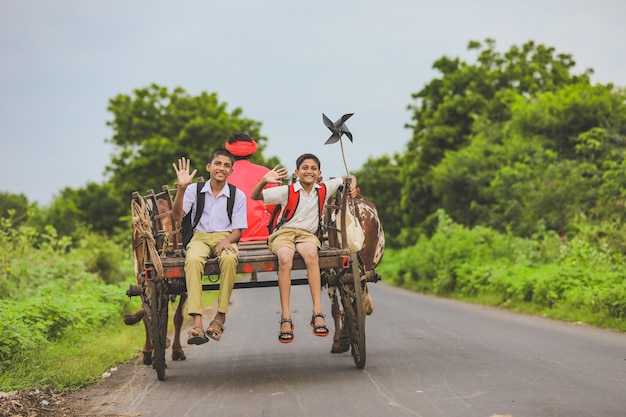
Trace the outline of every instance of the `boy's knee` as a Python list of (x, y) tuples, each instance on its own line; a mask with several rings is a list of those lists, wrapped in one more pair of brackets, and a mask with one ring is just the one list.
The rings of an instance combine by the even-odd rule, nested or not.
[(203, 265), (205, 261), (206, 260), (202, 257), (196, 256), (197, 257), (191, 256), (186, 256), (185, 259), (185, 267), (190, 266), (194, 266)]
[(238, 261), (238, 256), (237, 254), (229, 253), (222, 253), (219, 258), (219, 263), (225, 265), (237, 265)]
[(279, 253), (277, 256), (278, 262), (280, 266), (286, 267), (290, 267), (293, 263), (293, 254), (289, 254)]
[(317, 251), (310, 251), (300, 255), (305, 259), (305, 263), (309, 264), (309, 262), (318, 262), (318, 258), (319, 259)]

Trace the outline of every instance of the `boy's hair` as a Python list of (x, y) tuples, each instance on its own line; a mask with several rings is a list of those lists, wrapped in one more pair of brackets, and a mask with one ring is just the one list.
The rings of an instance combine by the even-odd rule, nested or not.
[(305, 153), (297, 158), (296, 163), (296, 169), (300, 169), (301, 164), (307, 159), (311, 159), (315, 161), (318, 165), (318, 169), (321, 169), (321, 163), (319, 159), (316, 155), (309, 153)]
[(254, 141), (252, 137), (245, 133), (239, 132), (235, 132), (226, 138), (227, 142), (232, 144), (233, 143), (240, 141), (250, 142)]
[(209, 160), (209, 164), (218, 156), (224, 156), (228, 157), (231, 161), (231, 165), (235, 163), (235, 158), (233, 154), (227, 150), (223, 148), (218, 148), (213, 151), (210, 156)]

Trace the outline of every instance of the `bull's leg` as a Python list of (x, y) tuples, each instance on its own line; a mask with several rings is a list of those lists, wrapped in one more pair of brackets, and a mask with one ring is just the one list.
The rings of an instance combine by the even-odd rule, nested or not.
[(342, 312), (341, 325), (341, 332), (339, 336), (339, 347), (336, 353), (340, 353), (347, 352), (350, 348), (350, 338), (349, 329), (345, 322), (345, 317), (346, 319), (345, 313)]
[(374, 304), (368, 289), (367, 283), (365, 286), (364, 297), (363, 296), (364, 302), (364, 310), (366, 314), (366, 315), (370, 315), (373, 313), (374, 309)]
[(143, 351), (143, 365), (152, 365), (152, 359), (154, 348), (152, 344), (150, 326), (148, 317), (145, 313), (143, 317), (143, 321), (145, 332), (145, 339)]
[(183, 308), (187, 297), (187, 293), (183, 293), (180, 297), (178, 305), (173, 318), (174, 328), (175, 333), (174, 336), (174, 341), (172, 347), (172, 358), (174, 361), (186, 359), (181, 343), (180, 338), (181, 329), (183, 324)]
[(339, 343), (339, 337), (341, 326), (341, 315), (342, 313), (339, 305), (339, 301), (337, 293), (336, 288), (329, 289), (328, 293), (331, 301), (331, 314), (334, 321), (334, 327), (335, 329), (333, 337), (333, 343), (331, 349), (331, 353), (338, 353)]
[(341, 353), (346, 352), (349, 348), (349, 337), (347, 333), (347, 328), (344, 328), (343, 323), (344, 314), (342, 310), (337, 288), (329, 288), (328, 292), (331, 302), (331, 314), (333, 318), (335, 331), (333, 337), (333, 343), (331, 349), (331, 353)]
[(142, 321), (144, 326), (146, 340), (145, 338), (144, 346), (142, 351), (143, 355), (143, 363), (146, 365), (152, 365), (152, 351), (153, 349), (150, 336), (150, 332), (149, 323), (145, 311), (142, 309), (133, 314), (124, 314), (124, 323), (127, 325), (134, 325), (141, 321)]

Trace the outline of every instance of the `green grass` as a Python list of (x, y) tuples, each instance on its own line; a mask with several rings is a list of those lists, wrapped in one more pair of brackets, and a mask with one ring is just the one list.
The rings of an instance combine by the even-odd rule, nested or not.
[(459, 300), (471, 303), (504, 309), (520, 313), (573, 323), (581, 323), (600, 328), (619, 331), (626, 332), (626, 320), (607, 316), (591, 310), (588, 306), (573, 306), (563, 302), (550, 307), (541, 306), (533, 303), (516, 300), (507, 300), (503, 302), (501, 294), (484, 293), (473, 297), (453, 295), (452, 297)]
[[(70, 332), (58, 341), (43, 346), (40, 350), (15, 356), (6, 370), (0, 374), (0, 391), (9, 391), (30, 388), (49, 388), (64, 392), (76, 390), (98, 381), (108, 369), (126, 362), (140, 355), (145, 338), (144, 327), (141, 322), (134, 326), (128, 326), (124, 324), (121, 317), (114, 319), (106, 326), (85, 332)], [(216, 291), (203, 292), (203, 303), (210, 306), (218, 296)], [(170, 304), (170, 323), (169, 330), (173, 329), (171, 322), (174, 312), (175, 305)], [(139, 303), (135, 303), (139, 309)]]
[(607, 329), (626, 331), (626, 282), (622, 276), (626, 261), (621, 252), (612, 251), (608, 246), (573, 237), (564, 243), (556, 233), (544, 231), (531, 238), (522, 238), (509, 233), (503, 234), (485, 227), (468, 228), (454, 223), (441, 211), (437, 229), (431, 237), (421, 236), (416, 244), (401, 249), (387, 250), (378, 270), (387, 282), (418, 292), (433, 294), (568, 322), (578, 322)]
[(71, 332), (57, 342), (43, 346), (41, 350), (19, 355), (12, 361), (9, 369), (0, 376), (0, 390), (4, 391), (34, 387), (41, 388), (51, 388), (61, 391), (68, 391), (83, 387), (98, 380), (108, 368), (124, 362), (132, 358), (141, 351), (141, 345), (144, 337), (143, 326), (125, 326), (121, 320), (99, 329), (94, 329), (88, 332)]

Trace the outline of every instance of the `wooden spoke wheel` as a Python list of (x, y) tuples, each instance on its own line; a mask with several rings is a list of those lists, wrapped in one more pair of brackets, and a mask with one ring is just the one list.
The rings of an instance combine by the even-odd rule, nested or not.
[(359, 271), (358, 260), (355, 254), (351, 255), (352, 261), (352, 270), (353, 282), (348, 284), (343, 284), (339, 286), (341, 295), (341, 299), (345, 314), (345, 318), (344, 322), (348, 327), (350, 338), (351, 353), (353, 357), (357, 369), (364, 369), (366, 358), (365, 324), (364, 291), (365, 281), (361, 280)]
[(168, 302), (169, 301), (166, 286), (162, 281), (158, 282), (154, 280), (149, 280), (148, 284), (150, 311), (150, 319), (151, 337), (154, 350), (153, 365), (159, 380), (164, 380), (166, 364), (165, 359), (165, 352), (167, 345)]

